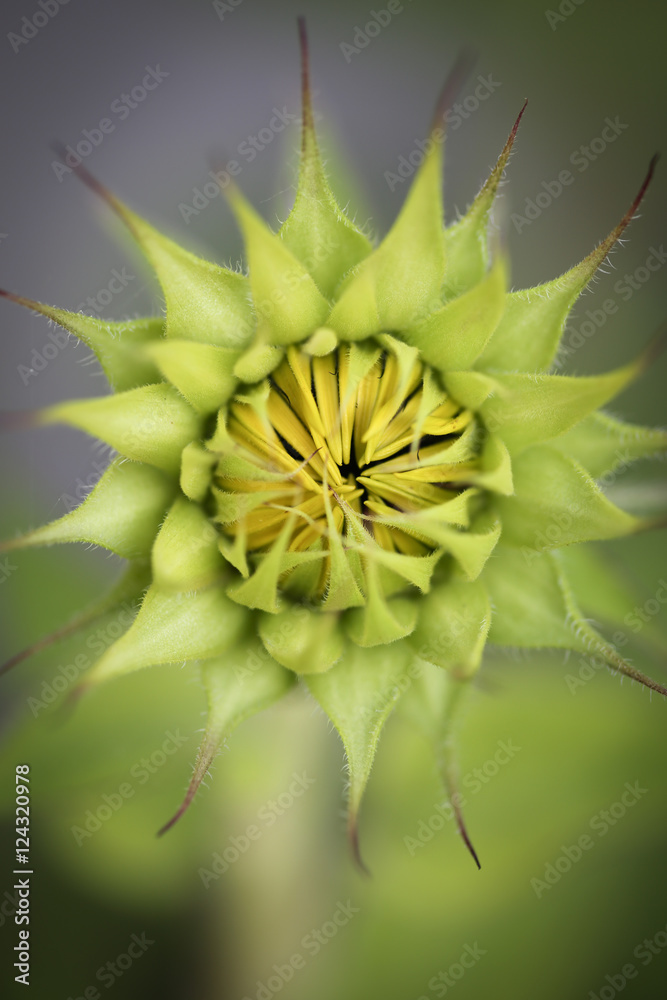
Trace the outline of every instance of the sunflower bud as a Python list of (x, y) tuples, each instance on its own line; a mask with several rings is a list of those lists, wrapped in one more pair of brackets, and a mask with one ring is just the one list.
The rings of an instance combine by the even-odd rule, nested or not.
[[(238, 723), (274, 702), (300, 681), (331, 719), (342, 739), (349, 763), (349, 832), (357, 855), (357, 815), (383, 725), (396, 706), (403, 703), (432, 737), (447, 787), (452, 788), (449, 726), (461, 694), (480, 667), (486, 643), (528, 648), (554, 647), (598, 654), (613, 668), (664, 694), (666, 689), (638, 673), (580, 614), (557, 552), (562, 546), (632, 534), (650, 525), (609, 502), (596, 482), (613, 466), (621, 445), (634, 460), (666, 451), (666, 433), (622, 423), (599, 411), (646, 368), (656, 347), (619, 369), (584, 379), (550, 373), (569, 311), (626, 228), (643, 196), (654, 166), (621, 222), (585, 259), (555, 281), (527, 290), (508, 292), (507, 260), (487, 245), (488, 216), (524, 110), (520, 113), (491, 175), (464, 217), (444, 229), (441, 187), (442, 141), (430, 141), (401, 211), (386, 237), (375, 247), (338, 206), (325, 176), (312, 121), (305, 35), (302, 24), (303, 124), (299, 182), (294, 207), (278, 234), (272, 231), (236, 189), (225, 190), (245, 240), (248, 271), (242, 274), (200, 259), (159, 233), (79, 168), (79, 174), (125, 222), (162, 284), (167, 316), (113, 324), (2, 293), (59, 324), (94, 350), (114, 392), (106, 397), (58, 404), (29, 417), (34, 424), (66, 423), (102, 440), (119, 453), (86, 500), (68, 515), (9, 543), (5, 549), (78, 540), (105, 547), (128, 561), (127, 573), (113, 593), (88, 611), (88, 619), (132, 598), (140, 607), (131, 625), (86, 674), (83, 689), (146, 667), (197, 659), (210, 706), (207, 726), (187, 798), (170, 824), (187, 808), (221, 743)], [(244, 672), (233, 667), (251, 657), (256, 666)], [(447, 104), (443, 98), (433, 128), (438, 129)]]

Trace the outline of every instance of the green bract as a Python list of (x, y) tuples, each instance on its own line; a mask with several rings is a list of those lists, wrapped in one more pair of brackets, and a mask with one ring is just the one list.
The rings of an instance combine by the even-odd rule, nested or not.
[(134, 622), (87, 674), (83, 688), (148, 666), (198, 660), (209, 703), (208, 723), (183, 812), (226, 735), (241, 721), (278, 699), (300, 680), (338, 728), (348, 758), (350, 834), (356, 846), (356, 818), (382, 727), (395, 706), (402, 701), (434, 743), (446, 782), (450, 783), (447, 731), (461, 692), (479, 669), (486, 641), (518, 648), (558, 647), (598, 654), (611, 666), (664, 694), (666, 689), (639, 674), (579, 613), (556, 550), (572, 543), (629, 535), (649, 525), (611, 504), (595, 481), (616, 464), (621, 448), (634, 460), (666, 451), (666, 433), (622, 423), (597, 411), (643, 371), (652, 354), (598, 377), (576, 378), (549, 373), (569, 311), (631, 219), (649, 179), (619, 224), (588, 257), (556, 281), (528, 290), (508, 292), (506, 260), (487, 249), (487, 219), (521, 119), (520, 114), (494, 170), (463, 219), (444, 229), (441, 187), (442, 144), (434, 135), (400, 213), (385, 239), (375, 248), (338, 206), (325, 178), (315, 136), (309, 93), (305, 37), (303, 32), (303, 133), (299, 183), (293, 210), (275, 234), (236, 189), (228, 195), (245, 241), (248, 272), (235, 272), (198, 258), (160, 234), (79, 170), (128, 226), (158, 276), (166, 302), (166, 317), (111, 324), (4, 294), (57, 322), (96, 352), (114, 394), (51, 406), (33, 419), (68, 424), (110, 444), (119, 454), (79, 509), (8, 544), (5, 548), (82, 541), (105, 547), (129, 561), (125, 579), (82, 622), (133, 598), (138, 608)]

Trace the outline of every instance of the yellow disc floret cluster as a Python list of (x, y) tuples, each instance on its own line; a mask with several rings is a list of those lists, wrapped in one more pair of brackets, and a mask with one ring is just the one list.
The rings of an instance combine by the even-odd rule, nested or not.
[[(225, 509), (224, 496), (235, 492), (251, 499), (240, 518), (224, 526), (233, 537), (243, 532), (248, 552), (269, 548), (288, 525), (290, 551), (304, 551), (321, 538), (325, 545), (331, 519), (337, 533), (344, 534), (347, 510), (362, 518), (367, 531), (384, 549), (420, 556), (433, 549), (414, 532), (384, 523), (398, 512), (405, 515), (454, 500), (464, 490), (475, 465), (471, 445), (469, 461), (460, 461), (460, 447), (451, 452), (474, 417), (444, 392), (429, 392), (433, 376), (418, 360), (404, 371), (393, 354), (370, 347), (368, 372), (359, 380), (351, 380), (349, 348), (343, 347), (318, 358), (292, 347), (271, 376), (263, 410), (241, 399), (230, 404), (227, 430), (259, 474), (257, 479), (229, 474), (223, 461), (215, 479), (221, 511)], [(264, 473), (272, 476), (271, 496), (267, 499)]]

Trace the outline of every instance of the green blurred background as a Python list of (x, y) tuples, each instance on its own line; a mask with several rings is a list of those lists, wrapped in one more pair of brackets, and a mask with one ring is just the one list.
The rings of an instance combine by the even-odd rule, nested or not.
[[(402, 718), (389, 721), (362, 814), (362, 846), (374, 878), (363, 880), (349, 862), (344, 838), (344, 774), (341, 746), (322, 715), (299, 693), (238, 730), (187, 817), (163, 840), (154, 838), (187, 786), (205, 708), (194, 671), (176, 668), (140, 674), (91, 695), (69, 715), (40, 708), (45, 688), (96, 641), (85, 634), (45, 651), (2, 680), (0, 797), (6, 819), (0, 843), (0, 988), (13, 996), (11, 894), (14, 832), (10, 814), (14, 765), (27, 760), (32, 767), (32, 996), (47, 1000), (90, 995), (148, 998), (333, 1000), (513, 997), (657, 997), (667, 978), (665, 704), (603, 670), (573, 689), (580, 664), (557, 655), (490, 656), (470, 699), (461, 730), (460, 764), (468, 827), (483, 864), (478, 873), (450, 821), (437, 811), (444, 799), (426, 745)], [(448, 220), (474, 196), (526, 96), (530, 101), (496, 215), (510, 249), (515, 288), (550, 278), (581, 258), (617, 221), (635, 194), (652, 153), (665, 147), (664, 13), (651, 2), (475, 3), (460, 5), (413, 0), (360, 52), (341, 51), (385, 4), (246, 1), (233, 5), (153, 0), (68, 4), (16, 52), (7, 37), (40, 8), (13, 0), (4, 5), (0, 80), (5, 101), (0, 285), (71, 309), (90, 298), (106, 315), (119, 319), (159, 308), (159, 294), (124, 241), (111, 240), (106, 218), (73, 177), (56, 179), (49, 142), (76, 143), (156, 63), (170, 76), (88, 157), (87, 165), (130, 204), (187, 245), (225, 262), (238, 259), (241, 243), (220, 197), (187, 221), (178, 205), (191, 204), (209, 169), (266, 126), (276, 107), (299, 114), (296, 14), (309, 16), (315, 97), (331, 170), (357, 218), (384, 233), (404, 195), (384, 178), (424, 134), (433, 100), (459, 49), (472, 46), (478, 61), (460, 97), (473, 94), (478, 74), (495, 81), (493, 92), (450, 134), (446, 152)], [(666, 316), (667, 294), (661, 270), (628, 295), (621, 289), (665, 238), (667, 183), (662, 165), (627, 242), (572, 317), (573, 332), (609, 297), (619, 309), (565, 361), (569, 372), (603, 370), (635, 355)], [(66, 512), (68, 499), (93, 481), (106, 457), (75, 432), (52, 430), (8, 435), (2, 440), (3, 537)], [(12, 556), (0, 587), (7, 656), (68, 618), (119, 571), (115, 561), (95, 552), (66, 549)], [(20, 373), (49, 342), (44, 321), (6, 305), (1, 322), (3, 408), (21, 409), (104, 391), (82, 348), (68, 345), (35, 376)], [(607, 568), (597, 580), (582, 570), (584, 611), (599, 621), (601, 596), (611, 587), (618, 620), (652, 600), (667, 574), (665, 532), (598, 547)], [(299, 127), (293, 124), (244, 167), (241, 185), (271, 223), (285, 217), (292, 191)], [(641, 422), (664, 424), (665, 359), (615, 404), (615, 412)], [(662, 606), (625, 648), (635, 663), (664, 682), (667, 620)], [(625, 476), (611, 488), (635, 509), (664, 509), (664, 466), (655, 462)], [(515, 220), (563, 168), (575, 179), (530, 225)], [(547, 889), (538, 881), (586, 833), (594, 845)], [(132, 793), (89, 838), (76, 833), (85, 819), (129, 785)], [(112, 272), (124, 267), (133, 280), (102, 309)], [(597, 155), (607, 117), (628, 126)], [(647, 790), (632, 807), (617, 807), (627, 783)], [(133, 934), (144, 941), (143, 953), (122, 970)], [(295, 774), (315, 780), (298, 797), (289, 792)], [(520, 749), (498, 766), (499, 741)], [(170, 733), (182, 745), (171, 754), (161, 750)], [(215, 856), (239, 857), (218, 874)], [(262, 830), (258, 841), (242, 839), (253, 823)], [(615, 823), (606, 830), (600, 815), (611, 808)], [(106, 639), (115, 623), (96, 623)], [(581, 146), (592, 150), (582, 171)]]

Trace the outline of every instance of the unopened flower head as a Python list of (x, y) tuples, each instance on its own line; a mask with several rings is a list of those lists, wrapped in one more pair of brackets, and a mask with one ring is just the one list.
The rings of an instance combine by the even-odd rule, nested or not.
[[(81, 624), (129, 601), (137, 607), (134, 620), (81, 680), (83, 689), (142, 668), (198, 660), (209, 703), (208, 721), (191, 785), (177, 818), (190, 802), (219, 747), (234, 726), (302, 683), (331, 719), (344, 742), (348, 762), (350, 834), (355, 845), (357, 815), (382, 727), (395, 706), (406, 706), (433, 741), (449, 787), (452, 773), (447, 732), (460, 695), (480, 666), (487, 641), (510, 647), (557, 647), (595, 654), (611, 666), (664, 694), (666, 689), (640, 674), (581, 616), (557, 551), (566, 545), (633, 534), (651, 524), (613, 505), (597, 485), (623, 452), (629, 461), (665, 452), (665, 432), (629, 425), (599, 410), (644, 371), (656, 353), (655, 343), (636, 360), (600, 376), (578, 378), (550, 373), (569, 312), (635, 214), (653, 168), (620, 223), (583, 261), (555, 280), (528, 290), (508, 291), (507, 260), (487, 239), (488, 217), (517, 132), (523, 108), (488, 180), (464, 216), (446, 229), (443, 224), (441, 126), (452, 98), (446, 86), (419, 168), (396, 221), (377, 247), (340, 209), (325, 177), (312, 122), (305, 34), (301, 24), (303, 79), (302, 148), (296, 202), (279, 232), (275, 234), (231, 183), (224, 188), (244, 237), (247, 271), (231, 270), (198, 258), (156, 231), (80, 168), (79, 174), (125, 222), (155, 271), (164, 293), (167, 315), (114, 324), (3, 293), (63, 326), (94, 350), (114, 391), (107, 396), (58, 404), (25, 418), (33, 423), (68, 423), (109, 444), (118, 454), (85, 502), (64, 517), (5, 545), (6, 549), (78, 540), (106, 547), (128, 561), (127, 571), (112, 593), (81, 617)], [(263, 654), (252, 671), (234, 669), (262, 645)]]

